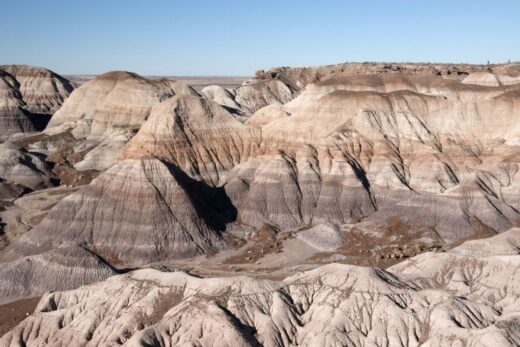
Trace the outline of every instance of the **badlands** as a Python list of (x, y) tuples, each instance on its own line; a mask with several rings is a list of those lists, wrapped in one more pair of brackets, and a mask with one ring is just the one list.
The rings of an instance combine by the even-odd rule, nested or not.
[(0, 65), (0, 347), (38, 346), (520, 346), (520, 63), (489, 65), (399, 63), (346, 63), (328, 66), (261, 70), (238, 86), (235, 79), (225, 79), (222, 85), (207, 82), (196, 88), (181, 80), (143, 77), (131, 72), (116, 71), (73, 81), (40, 67)]

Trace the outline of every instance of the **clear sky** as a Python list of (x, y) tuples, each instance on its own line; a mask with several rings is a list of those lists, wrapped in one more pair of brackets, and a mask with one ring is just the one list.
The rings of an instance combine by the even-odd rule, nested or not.
[(331, 0), (168, 0), (0, 0), (0, 64), (22, 63), (47, 67), (61, 74), (95, 74), (113, 70), (129, 70), (145, 75), (252, 75), (256, 69), (278, 66), (300, 66), (338, 63), (348, 61), (416, 61), (481, 63), (520, 60), (520, 0), (514, 0), (367, 0), (363, 1)]

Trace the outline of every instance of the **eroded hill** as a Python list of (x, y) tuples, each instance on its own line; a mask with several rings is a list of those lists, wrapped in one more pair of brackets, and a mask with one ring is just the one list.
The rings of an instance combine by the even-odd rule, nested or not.
[[(129, 72), (110, 72), (88, 81), (72, 92), (41, 133), (10, 136), (0, 151), (0, 175), (4, 249), (0, 251), (2, 303), (44, 295), (35, 312), (2, 338), (0, 345), (174, 345), (178, 344), (227, 345), (433, 345), (518, 345), (518, 224), (520, 220), (519, 169), (520, 66), (516, 64), (482, 66), (466, 65), (364, 63), (293, 69), (281, 68), (258, 72), (255, 78), (232, 90), (212, 85), (198, 92), (186, 84), (166, 79), (148, 79)], [(6, 105), (20, 99), (25, 87), (2, 95)], [(25, 91), (27, 100), (50, 100)], [(74, 290), (43, 295), (48, 290)]]

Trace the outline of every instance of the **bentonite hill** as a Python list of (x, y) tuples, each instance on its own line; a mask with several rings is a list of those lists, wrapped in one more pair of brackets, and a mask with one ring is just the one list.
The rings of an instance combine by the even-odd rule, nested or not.
[(113, 71), (76, 83), (43, 68), (15, 65), (0, 65), (0, 346), (520, 346), (520, 63), (492, 65), (392, 63), (347, 63), (328, 66), (261, 70), (238, 86), (209, 85), (197, 89), (182, 81), (165, 78), (147, 78), (131, 72)]

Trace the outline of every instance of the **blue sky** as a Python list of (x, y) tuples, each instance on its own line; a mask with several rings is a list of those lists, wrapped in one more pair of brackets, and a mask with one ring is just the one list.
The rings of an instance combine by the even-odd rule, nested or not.
[(95, 74), (113, 70), (129, 70), (145, 75), (252, 75), (256, 69), (278, 66), (297, 66), (327, 64), (349, 61), (420, 61), (481, 63), (520, 60), (520, 1), (442, 0), (367, 0), (363, 1), (331, 0), (261, 0), (183, 0), (0, 0), (0, 64), (21, 63), (48, 67), (61, 74)]

